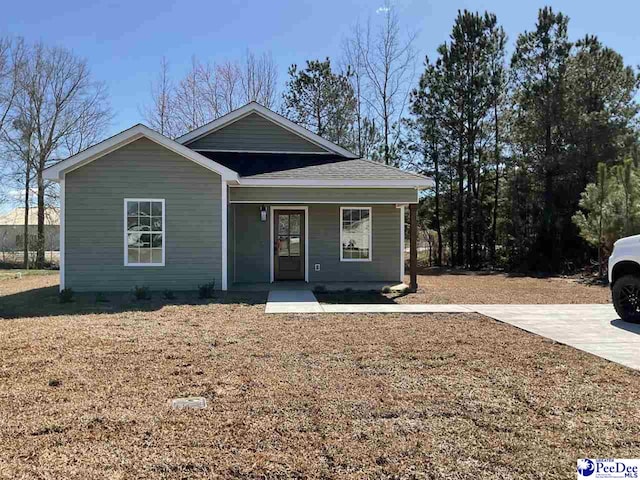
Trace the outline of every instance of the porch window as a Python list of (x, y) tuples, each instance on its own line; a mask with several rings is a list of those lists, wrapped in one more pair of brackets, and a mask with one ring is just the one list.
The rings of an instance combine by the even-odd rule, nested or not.
[(371, 207), (340, 207), (341, 224), (340, 237), (341, 245), (340, 260), (345, 262), (350, 261), (371, 261), (371, 237), (372, 233), (371, 224)]
[(125, 199), (125, 243), (124, 262), (125, 266), (164, 266), (165, 252), (165, 230), (164, 199)]

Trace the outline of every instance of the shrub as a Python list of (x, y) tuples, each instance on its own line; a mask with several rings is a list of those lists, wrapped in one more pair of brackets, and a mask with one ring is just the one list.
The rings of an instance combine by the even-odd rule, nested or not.
[(101, 292), (97, 292), (96, 295), (95, 302), (97, 303), (101, 303), (108, 302), (108, 300), (105, 295), (105, 294)]
[(166, 289), (165, 291), (164, 289), (163, 295), (164, 299), (171, 300), (175, 299), (175, 295), (173, 291), (168, 289)]
[(392, 292), (392, 290), (390, 286), (385, 286), (381, 289), (381, 293), (386, 294), (388, 294)]
[(51, 387), (57, 387), (61, 385), (62, 384), (61, 380), (57, 379), (50, 379), (48, 383), (48, 386)]
[(204, 299), (212, 298), (214, 297), (215, 289), (215, 280), (213, 280), (209, 283), (204, 284), (198, 286), (199, 298)]
[(148, 287), (144, 286), (135, 286), (133, 292), (134, 296), (136, 300), (147, 300), (151, 298), (151, 293)]
[(62, 290), (61, 290), (58, 295), (60, 303), (69, 303), (74, 300), (73, 299), (74, 291), (70, 288), (66, 288)]
[(316, 285), (313, 290), (314, 293), (325, 293), (327, 292), (327, 288), (323, 285)]

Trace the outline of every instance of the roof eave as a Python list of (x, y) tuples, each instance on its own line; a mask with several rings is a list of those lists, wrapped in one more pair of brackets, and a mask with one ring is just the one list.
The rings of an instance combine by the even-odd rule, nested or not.
[(43, 175), (46, 180), (59, 181), (63, 179), (64, 175), (120, 148), (141, 138), (146, 138), (170, 150), (179, 155), (221, 175), (222, 179), (226, 181), (238, 180), (238, 173), (180, 144), (141, 124), (138, 124), (84, 150), (44, 170)]
[(256, 102), (251, 102), (230, 112), (176, 139), (176, 141), (184, 145), (223, 128), (239, 120), (252, 113), (256, 113), (264, 117), (278, 125), (319, 146), (330, 152), (336, 153), (347, 158), (358, 158), (353, 153), (342, 147), (306, 129)]
[(434, 187), (433, 179), (428, 178), (422, 179), (388, 180), (336, 179), (270, 179), (248, 178), (240, 177), (237, 182), (237, 186), (257, 187), (261, 186), (268, 187), (296, 187), (311, 188), (316, 187), (320, 188), (324, 187), (339, 188), (412, 188), (418, 190), (422, 190)]

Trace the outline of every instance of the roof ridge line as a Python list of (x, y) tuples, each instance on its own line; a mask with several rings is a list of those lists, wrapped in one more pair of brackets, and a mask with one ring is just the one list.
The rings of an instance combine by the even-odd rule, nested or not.
[(394, 170), (398, 170), (404, 173), (416, 176), (417, 177), (422, 179), (426, 179), (430, 178), (428, 177), (427, 176), (410, 171), (402, 169), (398, 167), (389, 165), (369, 159), (362, 157), (358, 159), (361, 160), (374, 164), (390, 169)]

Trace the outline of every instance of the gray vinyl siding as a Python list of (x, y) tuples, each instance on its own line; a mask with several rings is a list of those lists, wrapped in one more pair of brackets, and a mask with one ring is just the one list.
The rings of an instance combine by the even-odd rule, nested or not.
[(234, 267), (235, 249), (235, 214), (232, 205), (228, 204), (227, 207), (227, 277), (228, 285), (232, 285), (235, 273)]
[(255, 113), (252, 113), (221, 129), (195, 140), (187, 145), (190, 149), (205, 149), (235, 151), (235, 150), (246, 151), (286, 152), (327, 152), (323, 148), (302, 138), (298, 135), (275, 124), (271, 121)]
[[(138, 285), (155, 289), (193, 290), (200, 284), (216, 279), (216, 288), (221, 288), (221, 177), (147, 139), (140, 139), (67, 174), (65, 196), (65, 286), (78, 291), (127, 291)], [(133, 267), (124, 266), (124, 198), (152, 198), (165, 199), (165, 266)]]
[[(390, 281), (398, 282), (400, 278), (400, 209), (392, 205), (372, 205), (372, 262), (340, 262), (340, 205), (311, 205), (309, 209), (309, 231), (310, 241), (309, 254), (310, 282), (358, 281)], [(320, 263), (320, 272), (313, 271), (316, 263)]]
[(352, 203), (418, 203), (418, 192), (412, 188), (316, 188), (274, 187), (232, 187), (230, 191), (230, 201), (235, 202), (296, 203), (340, 202), (345, 204)]
[[(372, 262), (340, 262), (340, 207), (349, 205), (348, 203), (343, 205), (308, 204), (309, 250), (309, 282), (385, 281), (383, 282), (400, 282), (400, 244), (401, 210), (392, 205), (372, 205)], [(235, 249), (234, 264), (234, 276), (229, 280), (239, 283), (270, 282), (270, 256), (272, 252), (270, 245), (270, 218), (265, 222), (260, 221), (260, 205), (252, 204), (233, 204), (232, 208), (235, 226), (235, 245), (229, 249)], [(313, 267), (316, 263), (320, 264), (320, 271), (316, 272)], [(265, 204), (268, 211), (271, 205)]]
[(270, 227), (269, 220), (263, 223), (260, 219), (260, 205), (232, 205), (234, 224), (235, 252), (230, 258), (234, 265), (234, 282), (245, 283), (266, 282), (270, 281)]

